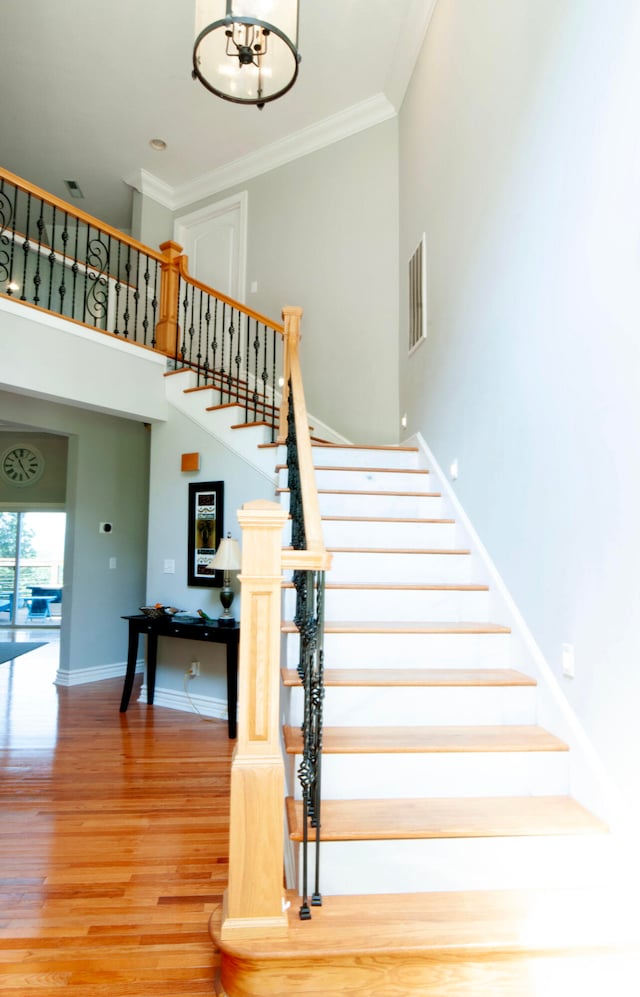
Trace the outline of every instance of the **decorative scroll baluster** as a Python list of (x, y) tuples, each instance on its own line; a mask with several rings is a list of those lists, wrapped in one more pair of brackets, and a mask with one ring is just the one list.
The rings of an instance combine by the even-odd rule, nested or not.
[(226, 315), (226, 302), (223, 302), (221, 324), (221, 351), (220, 374), (220, 403), (224, 405), (225, 366), (225, 337)]
[(0, 183), (0, 247), (5, 247), (0, 249), (0, 282), (7, 282), (6, 293), (10, 296), (14, 293), (11, 286), (12, 280), (14, 239), (7, 234), (7, 229), (14, 215), (10, 199), (5, 190), (5, 184), (3, 179)]
[(263, 349), (263, 364), (261, 376), (262, 383), (263, 405), (263, 417), (266, 421), (267, 415), (266, 409), (267, 401), (267, 389), (269, 378), (268, 367), (268, 352), (267, 347), (268, 345), (266, 327), (264, 330)]
[(234, 318), (234, 309), (231, 307), (231, 317), (228, 329), (229, 343), (229, 358), (228, 360), (229, 368), (226, 379), (227, 383), (227, 397), (228, 401), (232, 401), (233, 377), (233, 346), (235, 333)]
[(150, 279), (149, 264), (149, 257), (145, 255), (144, 260), (144, 270), (143, 274), (144, 286), (144, 316), (142, 324), (143, 332), (143, 344), (147, 344), (149, 324), (148, 314), (149, 310), (149, 283)]
[(274, 443), (276, 436), (276, 420), (278, 417), (276, 406), (276, 336), (272, 334), (272, 378), (271, 382), (272, 386), (271, 395), (271, 442)]
[(151, 303), (152, 309), (152, 328), (151, 345), (155, 348), (157, 344), (156, 339), (157, 310), (158, 308), (158, 272), (159, 266), (157, 260), (154, 260), (153, 296)]
[(240, 402), (240, 387), (241, 379), (240, 379), (242, 359), (242, 353), (241, 349), (242, 341), (242, 316), (240, 312), (238, 314), (238, 326), (236, 351), (234, 360), (236, 369), (236, 373), (235, 377), (236, 383), (236, 402)]

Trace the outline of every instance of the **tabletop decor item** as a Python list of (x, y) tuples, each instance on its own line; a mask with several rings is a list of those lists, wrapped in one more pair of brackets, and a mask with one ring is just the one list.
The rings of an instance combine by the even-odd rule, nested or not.
[(241, 568), (240, 550), (238, 541), (231, 538), (230, 532), (225, 539), (221, 540), (215, 557), (212, 564), (214, 568), (222, 570), (224, 575), (223, 584), (220, 594), (220, 599), (224, 612), (218, 619), (218, 625), (223, 626), (235, 626), (235, 620), (229, 611), (235, 595), (230, 584), (230, 571), (237, 571)]

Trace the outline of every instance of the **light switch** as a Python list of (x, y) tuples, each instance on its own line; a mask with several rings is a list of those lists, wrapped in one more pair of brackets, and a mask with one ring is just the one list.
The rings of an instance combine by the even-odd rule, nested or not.
[(117, 567), (117, 558), (115, 557), (110, 557), (109, 560), (109, 569), (114, 571)]
[(175, 559), (164, 559), (164, 573), (168, 573), (172, 574), (175, 573)]

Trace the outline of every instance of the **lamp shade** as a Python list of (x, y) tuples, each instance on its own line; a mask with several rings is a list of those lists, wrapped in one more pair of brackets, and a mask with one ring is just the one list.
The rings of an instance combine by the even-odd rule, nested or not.
[(196, 0), (195, 40), (193, 54), (193, 74), (208, 90), (224, 99), (238, 103), (262, 105), (281, 96), (288, 91), (296, 80), (300, 58), (298, 51), (298, 0)]
[(238, 541), (229, 537), (221, 540), (220, 544), (213, 560), (211, 567), (217, 570), (230, 571), (239, 570), (241, 566), (240, 549)]

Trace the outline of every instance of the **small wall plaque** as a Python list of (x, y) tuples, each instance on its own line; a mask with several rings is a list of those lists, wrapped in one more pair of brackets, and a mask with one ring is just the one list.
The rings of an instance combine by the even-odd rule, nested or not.
[(192, 453), (183, 453), (181, 456), (181, 471), (199, 471), (200, 467), (200, 455), (197, 451)]

